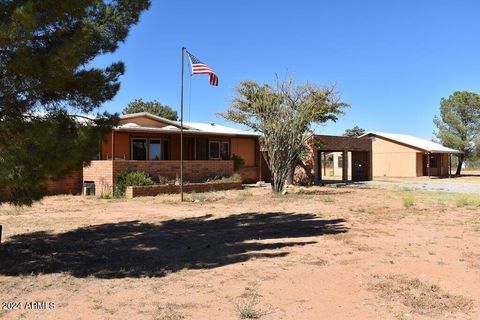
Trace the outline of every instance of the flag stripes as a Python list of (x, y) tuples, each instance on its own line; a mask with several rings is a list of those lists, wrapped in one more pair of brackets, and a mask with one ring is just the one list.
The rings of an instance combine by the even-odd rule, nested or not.
[(213, 69), (208, 66), (208, 65), (204, 63), (187, 51), (187, 53), (189, 57), (190, 62), (192, 71), (191, 70), (192, 75), (199, 74), (208, 74), (209, 76), (209, 81), (210, 85), (214, 86), (218, 86), (219, 81), (217, 76)]

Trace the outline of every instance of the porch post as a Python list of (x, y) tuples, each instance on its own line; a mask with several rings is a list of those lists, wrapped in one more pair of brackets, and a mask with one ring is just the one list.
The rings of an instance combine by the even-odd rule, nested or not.
[(448, 163), (449, 167), (449, 171), (448, 174), (449, 172), (449, 177), (451, 177), (452, 161), (452, 155), (453, 154), (449, 153), (449, 165)]
[(112, 130), (112, 145), (111, 150), (112, 154), (111, 156), (112, 160), (115, 160), (115, 142), (114, 144), (115, 138), (115, 131)]
[(429, 178), (430, 176), (430, 152), (427, 152), (426, 160), (427, 174)]

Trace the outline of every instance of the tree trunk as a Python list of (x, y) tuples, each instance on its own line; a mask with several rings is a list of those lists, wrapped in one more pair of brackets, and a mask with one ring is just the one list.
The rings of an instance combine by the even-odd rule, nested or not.
[(276, 193), (280, 193), (283, 191), (285, 182), (287, 177), (287, 174), (272, 174), (272, 190)]
[(296, 165), (292, 165), (289, 169), (287, 177), (287, 184), (289, 185), (293, 185), (294, 181), (292, 180), (294, 180), (294, 176), (296, 167)]
[(458, 175), (462, 174), (461, 173), (462, 166), (465, 159), (465, 155), (463, 153), (458, 156), (458, 162), (457, 169), (455, 174)]

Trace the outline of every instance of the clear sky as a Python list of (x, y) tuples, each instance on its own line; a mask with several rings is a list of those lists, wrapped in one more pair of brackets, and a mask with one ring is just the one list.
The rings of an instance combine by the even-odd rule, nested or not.
[(185, 120), (220, 123), (230, 125), (214, 114), (228, 109), (236, 84), (245, 79), (272, 83), (276, 72), (283, 76), (287, 71), (293, 73), (298, 81), (310, 81), (320, 85), (335, 83), (343, 100), (352, 106), (337, 123), (330, 123), (320, 129), (322, 134), (340, 134), (347, 128), (358, 125), (369, 131), (381, 131), (411, 134), (430, 139), (434, 128), (432, 117), (438, 113), (440, 99), (457, 90), (480, 91), (480, 0), (404, 0), (400, 1), (370, 0), (359, 1), (255, 0), (234, 1), (218, 0), (201, 1), (187, 0), (164, 1), (152, 0), (151, 9), (143, 14), (139, 24), (132, 28), (127, 40), (115, 54), (98, 58), (94, 64), (103, 66), (117, 60), (126, 62), (126, 73), (121, 79), (121, 89), (116, 98), (104, 106), (109, 112), (119, 112), (130, 101), (136, 98), (155, 99), (178, 110), (180, 102), (180, 79), (181, 47), (185, 46), (196, 56), (216, 70), (220, 80), (220, 87), (209, 87), (206, 74), (192, 77), (191, 104), (189, 113), (190, 77), (186, 72)]

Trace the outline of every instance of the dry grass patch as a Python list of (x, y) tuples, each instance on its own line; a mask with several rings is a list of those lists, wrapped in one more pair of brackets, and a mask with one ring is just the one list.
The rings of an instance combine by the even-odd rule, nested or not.
[(226, 196), (224, 192), (216, 192), (212, 191), (212, 192), (201, 193), (197, 193), (193, 192), (185, 195), (185, 201), (190, 202), (215, 202), (224, 199)]
[(411, 278), (405, 275), (386, 275), (388, 276), (375, 275), (372, 283), (370, 289), (378, 293), (383, 298), (393, 301), (397, 301), (410, 309), (409, 312), (427, 315), (437, 315), (443, 313), (454, 313), (461, 312), (466, 313), (472, 309), (474, 304), (472, 299), (459, 295), (453, 295), (444, 291), (437, 285), (424, 282), (416, 278)]
[(242, 295), (234, 302), (234, 306), (237, 313), (237, 316), (241, 319), (258, 319), (265, 315), (267, 312), (259, 307), (260, 300), (261, 296), (254, 288), (247, 287)]
[(180, 320), (185, 319), (185, 315), (178, 310), (181, 306), (174, 304), (169, 303), (164, 306), (158, 306), (156, 312), (154, 316), (154, 320)]

